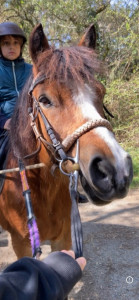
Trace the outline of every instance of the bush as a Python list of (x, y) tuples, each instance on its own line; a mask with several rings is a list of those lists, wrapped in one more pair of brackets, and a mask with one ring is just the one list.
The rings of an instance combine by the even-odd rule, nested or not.
[(114, 129), (117, 139), (124, 149), (130, 153), (132, 157), (134, 170), (134, 176), (133, 180), (132, 187), (139, 186), (139, 97), (138, 78), (138, 74), (134, 74), (129, 81), (126, 81), (118, 79), (109, 83), (107, 87), (107, 92), (104, 103), (105, 103), (107, 107), (114, 116), (114, 119), (109, 119)]

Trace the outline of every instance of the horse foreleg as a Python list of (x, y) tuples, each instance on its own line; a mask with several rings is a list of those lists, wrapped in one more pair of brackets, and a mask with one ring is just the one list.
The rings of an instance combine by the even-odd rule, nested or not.
[(28, 237), (22, 238), (18, 233), (12, 232), (11, 235), (11, 240), (13, 248), (18, 259), (24, 257), (24, 256), (28, 256), (31, 257), (32, 255), (31, 247), (30, 242)]

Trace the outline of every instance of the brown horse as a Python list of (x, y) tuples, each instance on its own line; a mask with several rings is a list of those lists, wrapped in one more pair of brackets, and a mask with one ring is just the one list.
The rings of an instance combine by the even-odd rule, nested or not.
[[(58, 144), (62, 145), (65, 152), (71, 157), (75, 157), (76, 151), (76, 141), (79, 140), (79, 171), (78, 190), (97, 205), (102, 205), (108, 203), (116, 198), (122, 198), (126, 195), (132, 179), (132, 164), (130, 156), (118, 144), (112, 131), (109, 122), (105, 119), (103, 109), (103, 100), (105, 92), (105, 88), (95, 77), (95, 73), (101, 72), (102, 65), (98, 60), (95, 53), (95, 30), (93, 24), (87, 31), (80, 42), (78, 46), (57, 49), (50, 47), (40, 24), (33, 31), (30, 38), (30, 52), (33, 64), (33, 74), (28, 81), (20, 96), (11, 122), (10, 137), (10, 143), (7, 164), (7, 168), (13, 168), (18, 166), (18, 159), (21, 158), (25, 165), (30, 165), (41, 162), (45, 164), (44, 168), (35, 169), (26, 171), (29, 185), (31, 191), (32, 203), (39, 230), (41, 241), (50, 240), (51, 244), (52, 250), (69, 249), (71, 246), (70, 214), (71, 208), (71, 201), (69, 193), (69, 183), (68, 176), (65, 176), (57, 167), (52, 173), (52, 166), (58, 165), (56, 157), (59, 157), (59, 151)], [(19, 173), (11, 172), (6, 177), (2, 193), (0, 197), (0, 223), (4, 229), (10, 232), (14, 250), (18, 258), (26, 255), (31, 257), (31, 249), (27, 224), (26, 208), (24, 200), (21, 182)], [(61, 142), (54, 146), (46, 129), (45, 122), (47, 118), (52, 126), (56, 139)], [(67, 160), (62, 166), (63, 171), (68, 173), (72, 169), (71, 160)]]

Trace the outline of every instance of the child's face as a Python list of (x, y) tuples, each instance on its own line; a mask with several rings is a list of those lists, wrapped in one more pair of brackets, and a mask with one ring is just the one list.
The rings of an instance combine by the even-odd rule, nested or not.
[(23, 42), (22, 38), (18, 37), (14, 37), (14, 36), (7, 35), (2, 38), (0, 42), (0, 46), (2, 54), (6, 59), (13, 60), (17, 59), (20, 55), (21, 51), (21, 47), (23, 43)]

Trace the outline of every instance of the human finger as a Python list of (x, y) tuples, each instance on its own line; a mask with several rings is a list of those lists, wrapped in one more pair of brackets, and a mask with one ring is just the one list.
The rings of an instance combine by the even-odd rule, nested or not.
[(74, 251), (70, 250), (63, 250), (60, 252), (63, 252), (68, 255), (69, 255), (74, 259), (75, 259), (75, 255)]
[(87, 263), (85, 258), (84, 257), (80, 257), (76, 259), (76, 261), (79, 265), (82, 271), (83, 271), (86, 265), (86, 263)]

